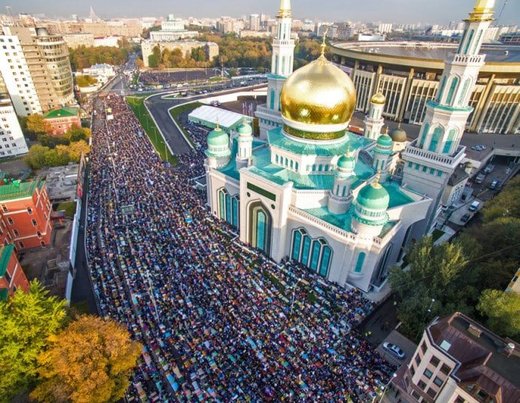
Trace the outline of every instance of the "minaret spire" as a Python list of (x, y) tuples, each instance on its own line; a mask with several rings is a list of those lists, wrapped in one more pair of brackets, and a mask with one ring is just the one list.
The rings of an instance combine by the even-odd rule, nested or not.
[(291, 1), (289, 0), (281, 0), (280, 3), (280, 7), (278, 16), (281, 17), (290, 17), (292, 12), (291, 7)]

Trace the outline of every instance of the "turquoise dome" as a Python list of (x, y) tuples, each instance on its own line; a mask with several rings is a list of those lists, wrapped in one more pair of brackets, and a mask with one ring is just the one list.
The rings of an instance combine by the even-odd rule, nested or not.
[(356, 200), (361, 207), (373, 210), (385, 210), (388, 208), (390, 199), (388, 191), (379, 183), (376, 182), (365, 186), (359, 193)]
[(377, 140), (377, 144), (378, 146), (387, 147), (392, 147), (393, 145), (393, 141), (391, 137), (387, 134), (382, 134)]
[(208, 134), (207, 140), (208, 146), (212, 147), (218, 147), (229, 146), (229, 137), (227, 133), (219, 127), (217, 127)]
[(240, 136), (248, 136), (252, 135), (252, 127), (246, 122), (245, 122), (239, 126), (237, 130)]
[(338, 160), (337, 164), (338, 168), (345, 170), (354, 170), (356, 162), (356, 160), (354, 156), (353, 155), (349, 156), (345, 155), (342, 155)]

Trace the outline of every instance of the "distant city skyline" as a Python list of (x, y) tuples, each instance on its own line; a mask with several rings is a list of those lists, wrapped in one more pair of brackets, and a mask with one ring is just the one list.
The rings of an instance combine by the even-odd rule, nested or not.
[[(193, 0), (182, 2), (174, 2), (170, 0), (155, 0), (148, 2), (133, 0), (92, 0), (78, 3), (67, 0), (55, 0), (51, 2), (41, 2), (41, 0), (24, 0), (20, 2), (11, 2), (6, 5), (11, 7), (11, 13), (44, 14), (48, 17), (70, 17), (73, 13), (83, 17), (88, 16), (91, 4), (99, 18), (160, 16), (173, 13), (183, 17), (214, 18), (226, 15), (234, 17), (255, 13), (275, 15), (280, 0), (265, 0), (260, 7), (257, 0)], [(366, 0), (362, 2), (358, 0), (329, 0), (324, 3), (313, 0), (292, 0), (294, 18), (335, 21), (377, 21), (399, 23), (418, 23), (445, 24), (465, 18), (476, 0), (400, 0)], [(506, 8), (497, 24), (504, 25), (520, 23), (520, 1), (509, 0)], [(506, 0), (498, 0), (496, 10), (498, 16)], [(0, 9), (3, 14), (6, 9)]]

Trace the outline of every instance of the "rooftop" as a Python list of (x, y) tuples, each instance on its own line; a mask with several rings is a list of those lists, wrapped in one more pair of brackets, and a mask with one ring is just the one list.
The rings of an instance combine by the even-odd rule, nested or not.
[[(464, 383), (477, 383), (482, 387), (489, 387), (494, 390), (487, 390), (489, 394), (499, 393), (503, 394), (499, 401), (507, 402), (520, 401), (520, 395), (520, 346), (511, 340), (502, 338), (493, 333), (483, 326), (462, 314), (458, 312), (449, 317), (437, 320), (428, 328), (435, 344), (440, 348), (460, 362), (460, 366), (456, 370), (453, 375)], [(510, 355), (507, 351), (507, 346), (511, 342), (514, 347)]]
[(2, 277), (5, 275), (9, 261), (14, 250), (14, 245), (12, 244), (7, 244), (7, 245), (0, 247), (0, 277)]
[(245, 120), (250, 122), (251, 118), (245, 115), (212, 106), (204, 105), (193, 110), (188, 117), (190, 121), (193, 120), (205, 122), (205, 126), (214, 128), (218, 123), (223, 129), (227, 130), (233, 128), (237, 125), (242, 123)]
[(65, 107), (47, 112), (44, 116), (45, 119), (51, 119), (67, 117), (73, 117), (78, 116), (79, 112), (79, 108), (68, 107)]
[(38, 180), (23, 182), (15, 181), (11, 183), (0, 186), (0, 202), (3, 202), (16, 199), (32, 197), (33, 194), (36, 188), (42, 188), (46, 182), (40, 179), (36, 179)]
[[(447, 58), (450, 53), (455, 53), (459, 44), (453, 44), (430, 42), (383, 42), (361, 43), (344, 43), (334, 44), (335, 47), (363, 53), (376, 54), (406, 58), (413, 58), (443, 61)], [(516, 63), (520, 62), (520, 46), (494, 45), (483, 45), (481, 53), (486, 55), (486, 62)]]

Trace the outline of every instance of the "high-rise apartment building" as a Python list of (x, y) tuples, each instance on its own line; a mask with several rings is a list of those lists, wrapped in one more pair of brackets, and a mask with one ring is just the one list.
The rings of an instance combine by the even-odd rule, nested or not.
[(0, 158), (17, 156), (18, 155), (28, 153), (28, 148), (22, 131), (16, 114), (8, 94), (4, 83), (0, 74)]
[(0, 37), (0, 44), (2, 48), (0, 54), (0, 69), (17, 114), (21, 116), (26, 116), (33, 113), (41, 113), (62, 106), (72, 104), (74, 100), (72, 70), (70, 64), (67, 46), (61, 35), (50, 35), (46, 29), (42, 28), (3, 27), (3, 33)]

